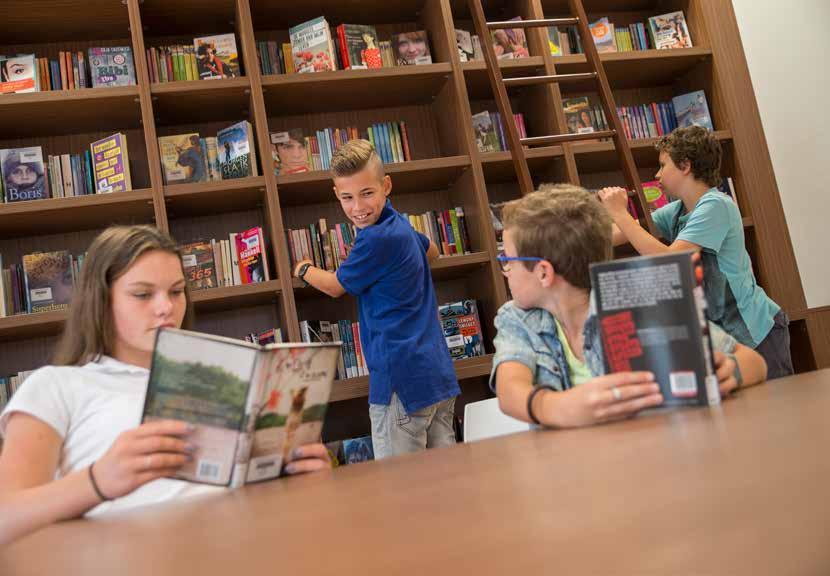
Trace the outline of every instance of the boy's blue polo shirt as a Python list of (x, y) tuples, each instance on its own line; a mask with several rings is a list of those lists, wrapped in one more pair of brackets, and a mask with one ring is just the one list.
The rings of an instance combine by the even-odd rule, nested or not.
[(388, 199), (378, 221), (373, 225), (358, 230), (355, 242), (347, 259), (336, 271), (337, 279), (348, 293), (358, 298), (361, 339), (370, 377), (369, 403), (389, 405), (393, 392), (397, 393), (408, 414), (460, 394), (455, 372), (438, 317), (437, 305), (426, 253), (429, 247), (429, 239), (414, 230), (409, 222), (393, 209)]

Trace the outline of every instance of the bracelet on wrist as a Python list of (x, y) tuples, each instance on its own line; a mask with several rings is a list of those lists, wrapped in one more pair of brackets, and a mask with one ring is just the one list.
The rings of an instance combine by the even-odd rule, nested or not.
[(88, 473), (89, 479), (94, 491), (103, 503), (104, 502), (112, 500), (113, 499), (104, 495), (100, 489), (97, 483), (94, 475), (93, 468), (95, 461), (88, 468)]
[(542, 386), (536, 386), (533, 391), (529, 394), (527, 401), (527, 412), (529, 417), (534, 424), (541, 426), (543, 425), (537, 417), (533, 411), (532, 403), (534, 399), (537, 394), (544, 390), (548, 390), (549, 388)]

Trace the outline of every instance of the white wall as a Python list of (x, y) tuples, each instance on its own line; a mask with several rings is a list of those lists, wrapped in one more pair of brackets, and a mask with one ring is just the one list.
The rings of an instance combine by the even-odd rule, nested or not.
[(830, 195), (827, 191), (830, 186), (830, 118), (827, 106), (830, 101), (830, 41), (827, 28), (830, 17), (830, 0), (732, 0), (750, 72), (805, 293), (808, 307), (830, 306)]

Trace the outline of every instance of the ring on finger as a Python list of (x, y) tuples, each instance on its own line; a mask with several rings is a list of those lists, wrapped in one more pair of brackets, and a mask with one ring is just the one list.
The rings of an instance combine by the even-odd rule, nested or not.
[(152, 463), (153, 455), (151, 454), (147, 455), (145, 463), (145, 469), (151, 469), (152, 467)]
[(611, 390), (613, 397), (615, 401), (618, 401), (622, 399), (622, 395), (618, 387), (612, 387)]

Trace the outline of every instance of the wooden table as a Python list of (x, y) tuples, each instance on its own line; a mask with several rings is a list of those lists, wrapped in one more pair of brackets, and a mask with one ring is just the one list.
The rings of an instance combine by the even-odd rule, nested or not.
[(385, 461), (346, 467), (327, 473), (266, 483), (217, 497), (155, 507), (108, 521), (74, 521), (50, 527), (0, 551), (0, 574), (214, 575), (381, 574), (672, 574), (828, 574), (830, 566), (830, 370), (780, 380), (742, 393), (715, 409), (700, 408), (643, 415), (632, 421), (580, 430), (532, 432)]

